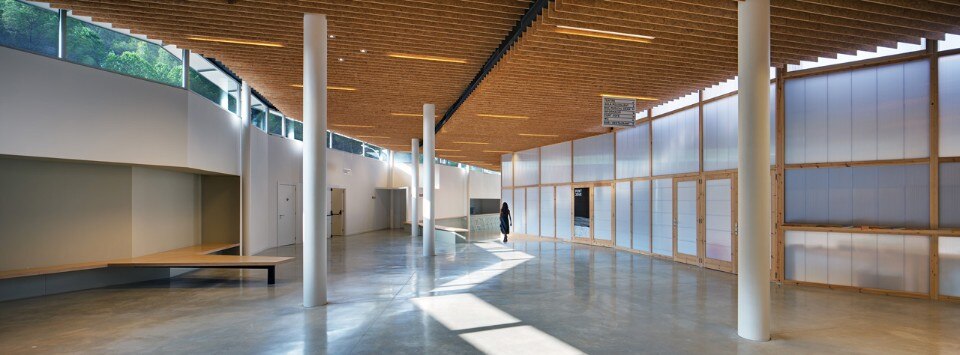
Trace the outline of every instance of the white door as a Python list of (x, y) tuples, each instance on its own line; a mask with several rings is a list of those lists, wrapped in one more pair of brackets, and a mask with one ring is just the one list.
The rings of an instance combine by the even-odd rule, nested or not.
[(280, 184), (278, 188), (278, 199), (277, 204), (278, 208), (277, 237), (277, 245), (280, 246), (294, 244), (296, 235), (296, 212), (297, 208), (296, 193), (296, 186), (292, 185)]
[(330, 209), (331, 219), (331, 236), (341, 236), (345, 235), (345, 189), (341, 188), (331, 188), (331, 205)]

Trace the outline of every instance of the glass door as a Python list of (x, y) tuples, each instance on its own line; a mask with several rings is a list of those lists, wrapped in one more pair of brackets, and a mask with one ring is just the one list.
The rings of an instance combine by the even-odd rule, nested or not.
[(699, 256), (698, 229), (699, 224), (698, 213), (698, 177), (674, 178), (674, 259), (681, 262), (699, 265)]
[(587, 186), (573, 186), (573, 238), (575, 241), (588, 242), (592, 241), (591, 205), (593, 201), (591, 198), (591, 187)]
[(736, 236), (735, 232), (736, 218), (736, 180), (734, 172), (721, 174), (708, 175), (705, 180), (705, 227), (704, 240), (702, 244), (705, 248), (703, 267), (729, 272), (735, 272), (736, 248)]

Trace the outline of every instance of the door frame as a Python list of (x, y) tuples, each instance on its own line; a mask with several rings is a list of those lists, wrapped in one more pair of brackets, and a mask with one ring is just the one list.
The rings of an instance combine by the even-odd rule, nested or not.
[[(699, 242), (703, 249), (702, 258), (703, 267), (735, 274), (737, 269), (738, 237), (737, 229), (738, 213), (738, 203), (737, 176), (736, 172), (720, 172), (716, 173), (705, 173), (702, 185), (703, 193), (703, 215), (702, 226), (703, 230), (702, 241)], [(707, 200), (706, 191), (706, 183), (710, 180), (722, 180), (729, 178), (730, 182), (731, 234), (731, 261), (727, 261), (709, 258), (706, 255), (706, 204)]]
[[(586, 244), (593, 244), (593, 230), (594, 226), (593, 219), (593, 184), (591, 183), (570, 184), (571, 194), (571, 241)], [(590, 188), (590, 197), (588, 201), (589, 207), (589, 212), (590, 229), (589, 236), (585, 238), (576, 236), (576, 202), (575, 189), (579, 188)]]
[[(616, 214), (616, 185), (614, 181), (608, 181), (606, 182), (598, 182), (593, 184), (590, 202), (591, 228), (591, 239), (595, 245), (611, 247), (615, 247), (616, 235), (616, 222), (615, 218)], [(595, 236), (595, 225), (596, 221), (595, 214), (595, 206), (594, 201), (596, 197), (596, 189), (599, 187), (609, 187), (611, 192), (610, 207), (610, 240), (598, 240)]]
[[(675, 177), (672, 179), (673, 213), (673, 247), (674, 261), (695, 265), (701, 265), (703, 250), (701, 247), (702, 233), (701, 203), (702, 201), (702, 181), (699, 176), (689, 176), (687, 177)], [(679, 251), (679, 235), (678, 231), (679, 227), (678, 200), (678, 184), (682, 182), (687, 182), (690, 181), (694, 182), (696, 191), (695, 197), (696, 215), (696, 255), (682, 254)]]
[(292, 244), (283, 244), (286, 245), (292, 245), (297, 244), (298, 231), (297, 224), (299, 215), (298, 186), (297, 184), (291, 184), (278, 182), (277, 187), (277, 202), (276, 215), (277, 219), (276, 232), (276, 245), (281, 246), (279, 239), (280, 237), (280, 203), (279, 205), (280, 190), (282, 186), (291, 186), (293, 189), (293, 207), (294, 219), (293, 242)]

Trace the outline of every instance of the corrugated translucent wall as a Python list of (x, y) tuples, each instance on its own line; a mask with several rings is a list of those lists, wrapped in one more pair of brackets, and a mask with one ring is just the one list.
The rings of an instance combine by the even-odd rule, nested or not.
[(928, 156), (929, 100), (929, 63), (924, 60), (788, 80), (786, 84), (786, 125), (786, 164), (917, 158)]
[(929, 170), (927, 164), (915, 165), (843, 167), (831, 168), (791, 169), (786, 171), (785, 184), (785, 222), (790, 223), (801, 223), (906, 227), (926, 228), (929, 224)]
[(697, 181), (693, 180), (677, 181), (676, 201), (677, 239), (677, 252), (685, 255), (697, 256), (697, 231), (698, 227), (697, 206)]
[(514, 186), (531, 186), (539, 184), (540, 172), (540, 152), (539, 148), (516, 152), (516, 157), (514, 169)]
[(616, 177), (619, 179), (650, 176), (650, 149), (649, 122), (629, 129), (621, 130), (616, 133)]
[(584, 182), (606, 180), (610, 180), (614, 179), (614, 133), (585, 138), (573, 141), (573, 160), (574, 182)]
[(544, 237), (556, 237), (555, 224), (556, 222), (554, 213), (555, 211), (555, 205), (554, 186), (545, 186), (540, 188), (540, 235)]
[(651, 228), (650, 181), (634, 181), (632, 185), (632, 241), (633, 249), (649, 252), (651, 251)]
[(539, 207), (540, 199), (539, 193), (541, 189), (538, 187), (533, 187), (529, 188), (526, 188), (526, 204), (525, 219), (526, 234), (533, 235), (540, 235), (540, 211)]
[(703, 148), (704, 170), (709, 171), (732, 169), (737, 168), (738, 156), (737, 150), (738, 110), (738, 96), (731, 96), (704, 105), (704, 113), (703, 126), (704, 137)]
[(939, 193), (939, 216), (940, 227), (945, 228), (960, 228), (960, 163), (944, 163), (940, 165), (940, 171), (939, 179), (940, 184)]
[(869, 234), (787, 231), (785, 235), (785, 278), (789, 280), (923, 293), (929, 292), (929, 239), (925, 236)]
[(960, 296), (960, 237), (940, 237), (938, 244), (940, 267), (940, 278), (939, 280), (940, 294), (951, 296)]
[(565, 142), (546, 146), (541, 148), (541, 183), (546, 184), (567, 183), (571, 182), (572, 172), (572, 160), (571, 155), (572, 151), (571, 142)]
[(699, 170), (699, 108), (693, 108), (654, 120), (652, 126), (653, 132), (653, 175), (660, 175), (693, 172)]
[(616, 233), (615, 244), (620, 247), (627, 248), (631, 248), (631, 182), (627, 181), (616, 182), (615, 189), (615, 215)]
[(940, 58), (939, 65), (939, 100), (940, 124), (939, 128), (940, 136), (940, 155), (953, 157), (960, 156), (960, 138), (960, 55), (954, 55)]
[(521, 188), (513, 189), (513, 199), (514, 205), (510, 206), (510, 211), (511, 209), (514, 218), (513, 223), (512, 233), (525, 234), (526, 230), (525, 216), (526, 214), (526, 198), (525, 189)]
[(593, 209), (593, 235), (594, 239), (607, 241), (612, 240), (613, 224), (613, 190), (611, 186), (595, 186), (592, 195), (594, 204)]
[(705, 239), (706, 245), (705, 256), (712, 259), (726, 261), (732, 261), (732, 191), (730, 179), (715, 179), (706, 181), (706, 222), (705, 226), (706, 232)]
[(556, 237), (563, 239), (571, 239), (573, 233), (572, 228), (573, 223), (572, 218), (573, 213), (572, 204), (573, 197), (572, 194), (572, 187), (569, 185), (556, 186)]
[(501, 178), (502, 186), (507, 187), (513, 186), (513, 154), (504, 154), (501, 158)]
[(652, 184), (652, 196), (653, 200), (652, 221), (652, 252), (658, 254), (666, 256), (673, 256), (673, 192), (672, 179), (655, 179)]

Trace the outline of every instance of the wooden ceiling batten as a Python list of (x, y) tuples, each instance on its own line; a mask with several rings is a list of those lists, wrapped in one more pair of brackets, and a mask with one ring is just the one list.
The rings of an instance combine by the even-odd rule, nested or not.
[[(438, 128), (437, 145), (451, 149), (478, 165), (493, 167), (500, 165), (500, 151), (514, 151), (609, 132), (600, 126), (600, 93), (609, 93), (657, 98), (661, 101), (638, 101), (638, 109), (643, 110), (736, 76), (737, 42), (737, 1), (724, 0), (508, 0), (244, 0), (228, 3), (222, 0), (51, 0), (53, 7), (73, 10), (82, 15), (217, 59), (247, 81), (288, 116), (302, 118), (302, 89), (293, 86), (302, 82), (302, 19), (305, 12), (327, 14), (332, 39), (328, 42), (330, 86), (356, 88), (352, 91), (330, 91), (329, 121), (347, 136), (365, 135), (372, 144), (403, 148), (422, 133), (420, 119), (394, 113), (419, 114), (425, 101), (447, 109)], [(778, 66), (895, 46), (899, 42), (919, 44), (925, 39), (942, 40), (946, 33), (960, 33), (960, 3), (953, 0), (771, 0), (771, 62)], [(557, 25), (655, 37), (647, 43), (556, 33)], [(282, 44), (282, 49), (192, 40), (188, 37), (210, 37)], [(388, 52), (462, 59), (466, 64), (389, 58)], [(525, 119), (483, 119), (480, 114), (504, 114)], [(531, 6), (545, 6), (545, 11), (530, 13)], [(458, 144), (452, 142), (482, 142), (486, 145)], [(552, 136), (519, 137), (518, 133)]]

